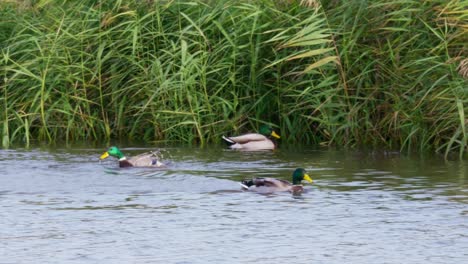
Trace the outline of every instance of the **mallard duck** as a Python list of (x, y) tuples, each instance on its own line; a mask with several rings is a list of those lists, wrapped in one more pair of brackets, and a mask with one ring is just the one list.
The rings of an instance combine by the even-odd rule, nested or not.
[(106, 159), (107, 157), (111, 156), (115, 157), (119, 159), (119, 166), (122, 167), (161, 167), (165, 166), (158, 158), (153, 152), (148, 153), (144, 153), (130, 158), (125, 157), (123, 153), (122, 153), (118, 147), (112, 146), (105, 152), (100, 156), (100, 160)]
[(228, 137), (222, 136), (223, 140), (224, 140), (229, 144), (229, 148), (234, 149), (251, 150), (272, 150), (276, 147), (274, 142), (269, 138), (272, 137), (279, 139), (280, 137), (271, 127), (266, 125), (262, 125), (259, 130), (259, 133), (250, 133), (238, 136), (232, 137)]
[(312, 179), (306, 172), (303, 168), (297, 168), (292, 175), (292, 184), (288, 181), (280, 179), (272, 178), (256, 178), (248, 180), (245, 180), (240, 183), (243, 190), (247, 190), (262, 193), (266, 193), (281, 192), (288, 191), (294, 194), (298, 194), (302, 193), (304, 189), (301, 183), (304, 180), (312, 183)]

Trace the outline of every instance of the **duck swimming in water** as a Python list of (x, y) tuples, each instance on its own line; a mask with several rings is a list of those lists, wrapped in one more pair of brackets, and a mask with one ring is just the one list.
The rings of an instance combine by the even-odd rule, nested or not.
[(152, 152), (148, 153), (144, 153), (133, 157), (127, 158), (116, 146), (112, 146), (105, 152), (100, 156), (100, 160), (106, 159), (107, 157), (112, 156), (119, 159), (119, 166), (122, 167), (164, 167), (165, 165), (161, 162), (156, 154)]
[(312, 179), (306, 172), (303, 168), (297, 168), (292, 175), (292, 183), (288, 181), (280, 179), (272, 178), (254, 178), (249, 180), (245, 180), (240, 183), (243, 190), (253, 191), (261, 193), (266, 193), (283, 192), (287, 191), (296, 194), (300, 194), (305, 190), (301, 184), (301, 182), (304, 180), (312, 183)]
[(230, 149), (236, 149), (252, 151), (259, 150), (272, 150), (276, 148), (275, 144), (271, 138), (279, 139), (280, 137), (270, 126), (266, 125), (262, 125), (259, 130), (259, 133), (250, 133), (238, 136), (228, 137), (222, 136), (223, 140), (225, 140), (228, 144)]

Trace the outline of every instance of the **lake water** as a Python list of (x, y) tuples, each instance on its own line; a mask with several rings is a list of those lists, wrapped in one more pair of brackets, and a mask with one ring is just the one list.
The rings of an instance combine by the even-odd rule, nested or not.
[[(369, 152), (324, 150), (308, 148), (283, 148), (274, 152), (242, 153), (221, 148), (167, 147), (162, 149), (165, 159), (171, 163), (168, 169), (118, 168), (115, 158), (99, 162), (98, 158), (106, 148), (41, 148), (0, 150), (0, 263), (257, 263), (444, 263), (468, 263), (468, 161), (445, 161), (440, 157), (410, 157), (393, 152)], [(304, 167), (315, 182), (305, 186), (308, 192), (295, 198), (288, 193), (265, 195), (241, 191), (238, 181), (254, 176), (272, 176), (290, 180), (291, 171), (297, 167)], [(152, 149), (122, 146), (124, 153), (130, 156)]]

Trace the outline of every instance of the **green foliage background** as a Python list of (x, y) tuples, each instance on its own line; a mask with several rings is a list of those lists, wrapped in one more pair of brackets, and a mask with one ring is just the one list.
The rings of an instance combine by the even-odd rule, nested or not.
[(287, 143), (358, 146), (362, 145), (396, 147), (407, 150), (433, 150), (446, 153), (457, 151), (461, 155), (467, 151), (467, 127), (466, 106), (468, 102), (467, 67), (468, 1), (404, 1), (388, 0), (312, 1), (237, 0), (201, 1), (68, 1), (43, 0), (39, 1), (0, 1), (0, 126), (3, 147), (13, 142), (29, 143), (33, 140), (108, 140), (117, 138), (198, 143), (217, 142), (222, 134), (234, 134), (253, 130), (263, 123), (275, 124)]

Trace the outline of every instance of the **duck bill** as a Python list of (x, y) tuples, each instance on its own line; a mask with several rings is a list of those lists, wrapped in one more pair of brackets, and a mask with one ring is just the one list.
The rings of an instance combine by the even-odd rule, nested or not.
[(274, 138), (280, 139), (280, 136), (274, 131), (272, 131), (271, 136), (276, 137)]
[(308, 181), (308, 182), (312, 183), (313, 181), (309, 175), (307, 174), (304, 175), (304, 180)]
[(100, 157), (101, 161), (103, 159), (107, 159), (105, 158), (109, 157), (109, 153), (107, 152), (103, 153)]

